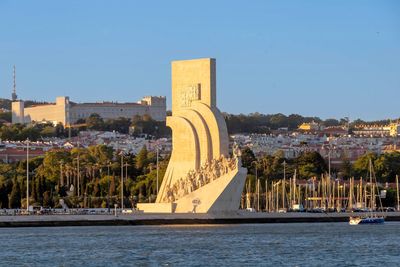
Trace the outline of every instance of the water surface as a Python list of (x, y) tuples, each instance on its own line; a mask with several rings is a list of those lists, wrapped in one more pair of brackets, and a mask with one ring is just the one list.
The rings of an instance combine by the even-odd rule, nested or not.
[(82, 227), (26, 228), (0, 228), (0, 266), (131, 266), (135, 265), (148, 266), (316, 266), (400, 266), (400, 223), (389, 223), (382, 225), (367, 225), (351, 226), (346, 223), (253, 224), (237, 225), (160, 226), (128, 226)]

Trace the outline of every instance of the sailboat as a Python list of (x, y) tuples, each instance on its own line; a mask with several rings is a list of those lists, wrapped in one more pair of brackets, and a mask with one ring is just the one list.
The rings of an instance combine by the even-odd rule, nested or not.
[[(373, 213), (373, 210), (375, 206), (375, 188), (379, 188), (376, 185), (376, 178), (374, 174), (374, 185), (373, 182), (373, 177), (372, 172), (373, 174), (372, 162), (370, 158), (369, 160), (370, 190), (369, 194), (370, 198), (370, 205), (369, 209), (370, 213), (368, 215), (364, 216), (350, 216), (349, 220), (349, 224), (351, 225), (368, 224), (382, 224), (386, 221), (384, 216), (379, 216), (375, 213)], [(380, 195), (378, 193), (381, 209), (382, 211), (382, 204)]]

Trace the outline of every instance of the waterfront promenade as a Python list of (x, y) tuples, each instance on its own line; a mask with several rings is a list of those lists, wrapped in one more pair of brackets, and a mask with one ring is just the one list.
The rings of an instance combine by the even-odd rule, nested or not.
[[(305, 222), (309, 223), (316, 222), (347, 222), (350, 216), (360, 216), (364, 213), (268, 213), (260, 213), (240, 211), (236, 213), (217, 214), (145, 214), (141, 213), (109, 215), (38, 215), (0, 216), (0, 227), (36, 227), (59, 226), (84, 226), (117, 225), (162, 225), (185, 224), (233, 224), (256, 223), (300, 223)], [(400, 212), (380, 213), (386, 217), (386, 221), (400, 221)]]

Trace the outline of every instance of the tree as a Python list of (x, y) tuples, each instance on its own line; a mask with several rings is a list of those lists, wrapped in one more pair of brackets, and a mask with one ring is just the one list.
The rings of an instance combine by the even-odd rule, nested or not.
[(87, 128), (93, 130), (100, 130), (102, 129), (104, 125), (104, 121), (103, 120), (100, 116), (100, 115), (96, 113), (92, 113), (86, 120)]
[(0, 177), (0, 208), (8, 208), (9, 205), (7, 204), (9, 203), (8, 196), (8, 187), (7, 182), (8, 184), (6, 177), (5, 178), (2, 174)]
[(43, 159), (43, 164), (38, 167), (37, 172), (38, 174), (54, 183), (57, 183), (60, 177), (60, 174), (61, 162), (68, 163), (66, 162), (71, 162), (71, 158), (69, 154), (70, 153), (65, 150), (59, 149), (55, 150), (52, 150), (46, 153)]
[(9, 196), (9, 208), (14, 209), (20, 208), (21, 206), (21, 189), (19, 184), (16, 178), (13, 181), (13, 185), (12, 190)]
[(251, 168), (251, 166), (252, 162), (256, 160), (256, 158), (253, 152), (250, 148), (246, 147), (242, 150), (242, 163), (243, 167), (250, 168)]
[(353, 176), (353, 171), (351, 162), (346, 158), (344, 159), (343, 159), (340, 170), (341, 175), (344, 179), (348, 179)]
[(113, 156), (113, 148), (105, 145), (98, 145), (96, 146), (90, 146), (88, 149), (89, 154), (93, 163), (97, 163), (102, 165), (106, 165), (112, 160)]
[(374, 165), (376, 173), (377, 179), (381, 182), (395, 182), (395, 180), (396, 174), (400, 174), (400, 153), (398, 152), (395, 152), (391, 153), (385, 153), (381, 155), (374, 161)]
[(43, 206), (48, 207), (53, 207), (54, 205), (53, 200), (49, 191), (45, 191), (43, 195)]
[(319, 176), (328, 170), (325, 162), (321, 155), (317, 152), (304, 152), (306, 153), (302, 153), (296, 160), (296, 163), (298, 167), (299, 173), (299, 177), (307, 179), (315, 176)]
[(369, 171), (369, 164), (370, 158), (373, 163), (376, 160), (377, 156), (375, 153), (367, 153), (356, 160), (353, 165), (353, 168), (355, 176), (360, 177), (368, 177)]
[(114, 174), (112, 177), (111, 175), (110, 188), (110, 193), (109, 191), (110, 196), (114, 196), (116, 192), (116, 183), (115, 179), (116, 181)]
[(98, 180), (96, 180), (93, 187), (93, 192), (92, 196), (96, 197), (100, 197), (101, 193), (101, 191)]
[(129, 131), (129, 126), (131, 125), (131, 121), (130, 120), (126, 118), (121, 117), (117, 119), (108, 120), (105, 122), (106, 126), (106, 128), (110, 131), (114, 131), (112, 130), (118, 131), (118, 132), (127, 134)]
[(135, 159), (136, 159), (136, 163), (135, 165), (136, 169), (141, 170), (142, 170), (147, 166), (148, 162), (148, 152), (146, 146), (143, 146), (142, 148), (137, 155)]
[(323, 123), (323, 124), (325, 127), (338, 126), (340, 125), (340, 122), (338, 120), (334, 119), (326, 119)]
[(11, 122), (12, 117), (12, 113), (10, 112), (1, 112), (0, 115), (0, 120), (3, 120), (7, 122)]

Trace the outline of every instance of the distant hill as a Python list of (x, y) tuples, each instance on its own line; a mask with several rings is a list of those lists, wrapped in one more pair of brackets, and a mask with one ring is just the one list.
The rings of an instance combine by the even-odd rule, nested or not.
[[(228, 131), (230, 134), (237, 133), (265, 133), (282, 128), (286, 128), (289, 130), (294, 130), (298, 128), (301, 123), (308, 123), (313, 121), (326, 127), (339, 126), (347, 126), (348, 124), (347, 118), (335, 119), (334, 118), (323, 120), (318, 117), (304, 117), (297, 114), (285, 115), (280, 113), (276, 114), (263, 114), (259, 113), (243, 114), (237, 114), (239, 115), (224, 113), (224, 115), (227, 125)], [(375, 121), (364, 121), (360, 119), (350, 122), (350, 128), (360, 124), (367, 125), (386, 125), (390, 123), (390, 119)]]
[(0, 98), (0, 108), (7, 109), (7, 110), (11, 110), (11, 102), (13, 102), (9, 99)]

